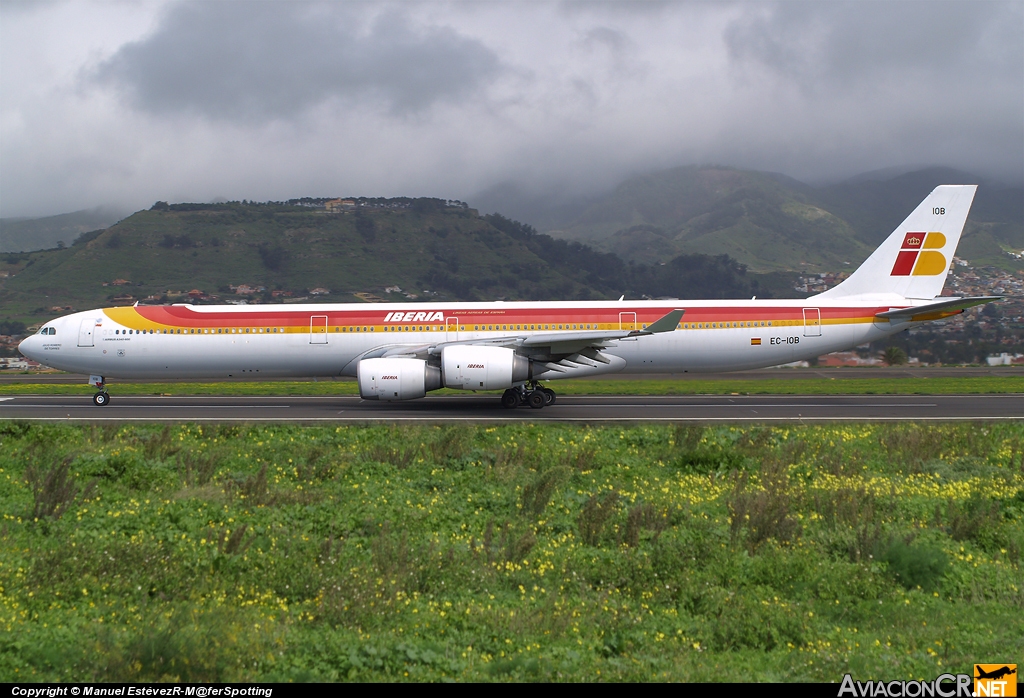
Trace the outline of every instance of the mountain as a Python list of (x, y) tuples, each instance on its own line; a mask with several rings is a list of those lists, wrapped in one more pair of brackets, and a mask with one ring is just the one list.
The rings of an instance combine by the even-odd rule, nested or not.
[(68, 247), (83, 233), (109, 227), (125, 216), (126, 212), (108, 207), (100, 207), (59, 215), (40, 218), (0, 218), (0, 252), (23, 252), (53, 248), (61, 244)]
[[(546, 222), (539, 228), (558, 238), (582, 241), (635, 262), (663, 263), (682, 253), (728, 254), (754, 271), (839, 271), (854, 268), (910, 213), (933, 187), (945, 183), (978, 182), (971, 174), (943, 168), (869, 173), (830, 186), (815, 188), (783, 175), (716, 166), (690, 166), (671, 169), (629, 178), (610, 192), (590, 199), (561, 200), (550, 195), (529, 198), (510, 185), (483, 193), (483, 202), (503, 202), (508, 209), (522, 211), (525, 220)], [(958, 254), (976, 264), (1021, 268), (1006, 252), (1024, 249), (1024, 189), (982, 181)]]
[(1024, 248), (1024, 188), (1007, 186), (996, 182), (981, 180), (972, 174), (948, 168), (935, 167), (892, 176), (880, 172), (878, 178), (869, 174), (821, 189), (818, 194), (824, 206), (848, 222), (861, 240), (872, 247), (877, 246), (936, 185), (947, 183), (978, 183), (979, 187), (956, 255), (975, 264), (1022, 268), (1019, 264), (1015, 265), (1006, 253), (1012, 250), (1019, 254)]
[(135, 213), (110, 228), (79, 237), (71, 247), (0, 257), (0, 316), (33, 322), (69, 307), (79, 309), (134, 302), (183, 302), (190, 290), (201, 292), (199, 302), (251, 301), (284, 302), (308, 297), (311, 301), (355, 302), (377, 298), (388, 300), (472, 300), (591, 299), (659, 295), (701, 297), (747, 297), (787, 286), (781, 279), (754, 277), (733, 260), (695, 257), (655, 268), (625, 263), (617, 257), (574, 242), (554, 239), (500, 215), (481, 216), (464, 205), (435, 199), (361, 199), (348, 210), (335, 213), (303, 205), (245, 203), (156, 205), (153, 209)]

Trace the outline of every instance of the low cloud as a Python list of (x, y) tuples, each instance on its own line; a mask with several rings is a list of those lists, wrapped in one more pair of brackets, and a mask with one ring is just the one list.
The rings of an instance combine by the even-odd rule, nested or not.
[(459, 102), (479, 92), (502, 70), (498, 57), (480, 42), (444, 26), (414, 26), (395, 10), (367, 16), (366, 7), (339, 4), (202, 2), (174, 4), (152, 35), (126, 45), (98, 66), (91, 78), (124, 93), (135, 108), (154, 114), (185, 112), (213, 118), (257, 122), (288, 118), (333, 98), (347, 104), (365, 100), (375, 101), (397, 115), (420, 111), (438, 102)]
[(141, 208), (156, 200), (279, 199), (308, 195), (437, 196), (467, 199), (502, 182), (551, 197), (596, 193), (633, 174), (680, 165), (710, 163), (777, 171), (812, 183), (890, 167), (944, 165), (1018, 183), (1024, 175), (1024, 5), (1010, 2), (475, 3), (189, 2), (92, 4), (83, 1), (0, 6), (0, 215), (41, 215), (110, 204)]

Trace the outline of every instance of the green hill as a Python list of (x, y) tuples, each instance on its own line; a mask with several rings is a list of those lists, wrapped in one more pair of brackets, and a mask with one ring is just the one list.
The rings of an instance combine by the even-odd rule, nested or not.
[(861, 240), (871, 247), (877, 246), (936, 185), (947, 183), (979, 183), (979, 188), (957, 254), (977, 266), (992, 265), (1010, 269), (1021, 269), (1006, 253), (1012, 250), (1019, 254), (1024, 248), (1024, 189), (983, 181), (968, 173), (947, 168), (929, 168), (894, 176), (869, 174), (819, 190), (818, 195), (828, 209), (848, 222)]
[[(561, 223), (549, 231), (554, 237), (582, 241), (636, 262), (664, 262), (682, 253), (727, 254), (755, 271), (839, 271), (855, 267), (904, 219), (932, 188), (941, 183), (978, 181), (972, 175), (939, 167), (898, 175), (869, 175), (818, 189), (781, 175), (714, 166), (676, 168), (631, 178), (606, 195), (577, 205), (575, 211), (557, 210)], [(982, 183), (960, 249), (960, 255), (974, 263), (1020, 268), (1005, 252), (1024, 249), (1024, 189)]]
[(12, 252), (31, 251), (56, 247), (61, 243), (68, 247), (82, 234), (99, 229), (105, 229), (125, 216), (127, 212), (105, 207), (98, 208), (40, 218), (20, 219), (6, 218), (0, 220), (0, 252)]
[(571, 224), (550, 234), (588, 242), (631, 260), (646, 262), (664, 261), (681, 253), (727, 254), (757, 271), (815, 271), (843, 268), (866, 257), (870, 251), (857, 237), (847, 223), (820, 206), (811, 188), (784, 176), (719, 167), (683, 167), (629, 179), (604, 198), (589, 205)]
[[(778, 279), (758, 280), (732, 260), (691, 257), (671, 266), (628, 265), (614, 255), (537, 233), (533, 229), (497, 215), (481, 217), (474, 210), (435, 199), (363, 199), (354, 210), (334, 214), (306, 206), (246, 203), (157, 205), (151, 210), (138, 212), (110, 228), (80, 237), (70, 248), (2, 256), (0, 266), (0, 317), (35, 322), (68, 307), (77, 309), (135, 302), (184, 302), (192, 289), (207, 297), (196, 302), (257, 301), (261, 302), (391, 300), (473, 300), (588, 299), (641, 296), (746, 297), (786, 286)], [(241, 284), (257, 290), (243, 296)]]

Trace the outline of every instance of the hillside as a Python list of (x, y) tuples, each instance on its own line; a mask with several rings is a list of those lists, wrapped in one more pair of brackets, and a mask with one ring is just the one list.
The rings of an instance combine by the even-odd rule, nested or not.
[[(500, 202), (511, 210), (528, 212), (549, 225), (541, 229), (558, 238), (582, 241), (636, 262), (664, 262), (682, 253), (728, 254), (754, 271), (841, 271), (857, 266), (888, 235), (934, 186), (944, 183), (978, 181), (972, 175), (938, 167), (899, 175), (870, 174), (824, 188), (814, 188), (782, 175), (713, 166), (675, 168), (628, 179), (606, 195), (590, 199), (560, 202), (549, 197), (530, 199), (508, 187), (487, 192), (481, 200)], [(1024, 248), (1024, 190), (982, 182), (960, 249), (960, 255), (978, 265), (993, 264), (1008, 268), (1021, 268), (1005, 252)]]
[(39, 218), (18, 219), (10, 218), (0, 219), (0, 253), (30, 251), (57, 247), (61, 243), (68, 246), (83, 233), (109, 227), (125, 216), (127, 212), (105, 207), (94, 208), (70, 213)]
[(501, 216), (481, 217), (472, 209), (433, 199), (362, 200), (356, 209), (334, 214), (304, 206), (244, 203), (159, 205), (136, 213), (108, 229), (83, 236), (68, 248), (5, 256), (0, 264), (0, 317), (33, 322), (70, 307), (77, 309), (135, 302), (185, 302), (189, 291), (201, 292), (195, 302), (252, 302), (402, 300), (598, 299), (648, 294), (699, 297), (746, 297), (786, 286), (777, 279), (759, 281), (730, 259), (685, 258), (679, 265), (648, 269), (573, 242), (557, 240)]
[(958, 251), (958, 256), (971, 261), (975, 266), (992, 265), (1010, 269), (1021, 269), (1005, 253), (1012, 250), (1019, 254), (1024, 248), (1024, 189), (979, 180), (971, 174), (947, 168), (929, 168), (895, 176), (865, 174), (853, 180), (820, 189), (817, 195), (828, 209), (849, 223), (859, 238), (871, 247), (878, 245), (935, 186), (945, 183), (979, 183), (979, 188)]

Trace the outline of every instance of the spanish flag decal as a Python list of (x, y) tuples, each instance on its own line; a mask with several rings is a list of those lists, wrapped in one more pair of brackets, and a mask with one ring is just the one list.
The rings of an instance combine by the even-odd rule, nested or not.
[(750, 342), (752, 346), (760, 346), (762, 342), (761, 338), (751, 338)]
[(943, 273), (947, 267), (947, 261), (944, 255), (938, 251), (946, 245), (946, 238), (944, 234), (939, 232), (912, 232), (906, 234), (890, 276), (934, 276)]

